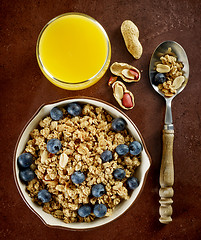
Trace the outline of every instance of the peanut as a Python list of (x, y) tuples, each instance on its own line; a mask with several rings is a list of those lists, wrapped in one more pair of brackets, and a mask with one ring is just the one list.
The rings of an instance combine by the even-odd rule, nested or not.
[(123, 36), (127, 49), (133, 56), (135, 59), (139, 59), (141, 57), (143, 50), (141, 43), (139, 41), (139, 31), (137, 27), (133, 22), (129, 20), (126, 20), (122, 23), (121, 28), (122, 36)]
[(124, 94), (124, 90), (123, 90), (122, 86), (118, 85), (115, 87), (115, 92), (114, 93), (117, 99), (118, 98), (120, 101), (122, 99)]
[(68, 160), (68, 156), (64, 153), (63, 152), (60, 156), (59, 164), (61, 168), (65, 168), (65, 167), (67, 164)]
[(167, 65), (161, 64), (157, 64), (156, 67), (156, 71), (160, 73), (166, 73), (170, 72), (170, 67)]
[(173, 82), (172, 87), (172, 88), (176, 89), (180, 88), (183, 83), (185, 79), (184, 76), (178, 76), (180, 77), (176, 77)]
[(139, 75), (137, 71), (131, 69), (129, 70), (130, 74), (134, 76), (134, 79), (138, 80), (139, 79)]
[(131, 108), (133, 105), (132, 99), (129, 93), (125, 93), (123, 96), (122, 103), (123, 106), (127, 108)]
[(127, 78), (130, 79), (134, 79), (134, 75), (131, 73), (129, 69), (123, 69), (122, 71), (122, 75)]

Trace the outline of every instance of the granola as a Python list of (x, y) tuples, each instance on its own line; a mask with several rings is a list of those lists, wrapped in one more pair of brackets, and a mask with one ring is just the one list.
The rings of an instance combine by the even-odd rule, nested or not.
[[(136, 169), (141, 163), (140, 155), (134, 156), (127, 154), (124, 156), (119, 156), (115, 151), (116, 147), (121, 144), (128, 145), (135, 140), (129, 133), (127, 129), (117, 132), (112, 129), (112, 116), (102, 108), (87, 104), (82, 106), (82, 112), (80, 116), (73, 117), (67, 113), (66, 108), (61, 108), (64, 117), (60, 120), (56, 121), (47, 116), (39, 122), (39, 126), (30, 133), (30, 139), (26, 144), (24, 152), (31, 153), (34, 157), (34, 162), (30, 167), (35, 173), (35, 178), (27, 183), (26, 189), (33, 201), (37, 204), (41, 205), (44, 211), (62, 220), (67, 223), (78, 222), (90, 222), (96, 218), (93, 213), (86, 217), (80, 217), (77, 210), (83, 205), (88, 204), (92, 206), (98, 203), (107, 205), (107, 211), (105, 216), (110, 216), (117, 205), (123, 200), (129, 199), (130, 192), (126, 186), (126, 180), (134, 174)], [(59, 139), (63, 147), (55, 154), (48, 152), (47, 147), (47, 141), (54, 138)], [(91, 193), (92, 186), (100, 183), (105, 186), (105, 193), (100, 197), (93, 197)], [(71, 175), (76, 171), (80, 171), (84, 173), (86, 177), (84, 181), (80, 184), (74, 184), (71, 179)], [(47, 189), (51, 196), (50, 202), (42, 203), (38, 198), (38, 192), (43, 189)], [(125, 169), (125, 177), (121, 180), (115, 179), (113, 175), (113, 171), (118, 168)], [(113, 156), (112, 160), (108, 162), (103, 162), (100, 156), (106, 150), (111, 151)]]
[(163, 94), (167, 97), (171, 97), (176, 93), (178, 88), (180, 88), (183, 83), (185, 80), (182, 69), (184, 67), (182, 63), (177, 60), (177, 56), (176, 58), (173, 53), (171, 48), (169, 48), (167, 53), (164, 56), (160, 57), (160, 63), (157, 63), (156, 68), (156, 70), (157, 72), (165, 74), (166, 79), (163, 83), (159, 84), (156, 85), (158, 85), (158, 89), (163, 92)]

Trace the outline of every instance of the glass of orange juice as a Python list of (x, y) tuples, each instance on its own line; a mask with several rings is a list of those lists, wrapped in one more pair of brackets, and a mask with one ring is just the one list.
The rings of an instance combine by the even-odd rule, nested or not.
[(36, 53), (39, 66), (46, 78), (54, 84), (59, 87), (70, 90), (80, 90), (89, 87), (97, 82), (104, 74), (108, 68), (111, 56), (111, 45), (107, 34), (103, 27), (94, 19), (87, 15), (79, 13), (66, 13), (55, 18), (48, 22), (41, 31), (37, 40)]

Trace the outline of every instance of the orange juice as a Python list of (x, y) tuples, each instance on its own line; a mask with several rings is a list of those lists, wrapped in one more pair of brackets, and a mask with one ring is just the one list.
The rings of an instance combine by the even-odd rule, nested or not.
[(37, 58), (41, 69), (45, 76), (53, 83), (59, 87), (72, 90), (82, 89), (90, 86), (99, 80), (103, 75), (107, 69), (109, 64), (111, 53), (110, 45), (108, 37), (105, 31), (99, 23), (89, 16), (77, 13), (67, 13), (69, 14), (64, 14), (52, 20), (44, 27), (39, 36), (37, 44)]

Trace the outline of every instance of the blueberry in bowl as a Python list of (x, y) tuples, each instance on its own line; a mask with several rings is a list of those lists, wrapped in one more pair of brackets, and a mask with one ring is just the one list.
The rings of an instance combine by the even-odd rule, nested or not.
[(112, 122), (112, 128), (113, 130), (118, 132), (119, 131), (123, 131), (125, 129), (126, 125), (126, 121), (122, 118), (115, 118)]
[(49, 141), (48, 139), (47, 146), (47, 151), (53, 154), (55, 154), (60, 150), (62, 146), (60, 140), (58, 139), (50, 139)]
[(21, 180), (25, 182), (29, 182), (34, 179), (35, 175), (33, 171), (31, 169), (27, 168), (23, 170), (20, 170), (19, 172), (19, 176)]
[(47, 189), (43, 189), (39, 191), (38, 194), (38, 198), (42, 203), (46, 203), (50, 201), (51, 199), (51, 195)]
[(23, 153), (18, 157), (17, 161), (18, 165), (18, 167), (22, 169), (30, 167), (33, 162), (33, 158), (32, 154), (28, 153)]
[(123, 156), (127, 154), (129, 151), (129, 147), (125, 144), (121, 144), (116, 147), (116, 152), (119, 156)]
[(115, 179), (117, 179), (121, 180), (125, 178), (126, 174), (125, 170), (121, 168), (118, 168), (114, 170), (113, 175)]
[(139, 155), (141, 153), (142, 149), (142, 144), (141, 143), (137, 141), (134, 141), (130, 143), (129, 148), (130, 154), (135, 155)]
[(82, 110), (82, 109), (79, 103), (71, 103), (67, 105), (66, 108), (67, 111), (70, 115), (75, 116), (79, 116), (81, 114)]
[(102, 162), (105, 162), (103, 163), (111, 161), (113, 158), (112, 152), (108, 150), (105, 150), (105, 151), (101, 153), (100, 157), (102, 160)]
[(76, 171), (71, 175), (71, 179), (74, 184), (80, 184), (85, 180), (85, 176), (83, 172), (77, 171)]
[(83, 217), (87, 217), (91, 214), (92, 210), (90, 206), (88, 205), (85, 205), (81, 206), (78, 210), (78, 214), (79, 216), (85, 218)]
[(105, 194), (106, 190), (105, 192), (105, 188), (103, 184), (97, 184), (92, 186), (92, 191), (91, 189), (92, 196), (96, 197), (97, 198), (98, 198)]
[(139, 182), (137, 178), (133, 177), (129, 177), (127, 180), (127, 182), (126, 182), (129, 189), (133, 190), (139, 186)]
[(102, 204), (96, 204), (94, 207), (93, 212), (95, 216), (99, 218), (104, 217), (107, 211), (107, 209), (106, 205)]
[(54, 109), (51, 109), (50, 113), (50, 117), (54, 120), (57, 121), (62, 119), (63, 118), (63, 114), (62, 110), (56, 107), (52, 108)]

